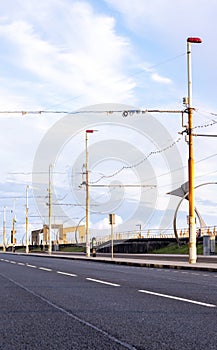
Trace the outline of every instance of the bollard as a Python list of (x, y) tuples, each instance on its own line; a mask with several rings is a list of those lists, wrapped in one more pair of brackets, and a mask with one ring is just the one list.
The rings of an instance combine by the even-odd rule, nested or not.
[(93, 248), (92, 251), (92, 256), (95, 257), (96, 257), (96, 248)]
[(215, 255), (216, 248), (215, 245), (215, 235), (211, 235), (213, 236), (210, 236), (210, 253), (211, 255)]
[(95, 257), (96, 257), (96, 239), (94, 236), (92, 239), (92, 256)]
[(210, 255), (210, 236), (208, 235), (204, 235), (203, 238), (203, 255), (207, 256)]

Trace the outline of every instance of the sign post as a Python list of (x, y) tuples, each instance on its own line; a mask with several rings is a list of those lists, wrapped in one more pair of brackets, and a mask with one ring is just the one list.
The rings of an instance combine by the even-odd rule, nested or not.
[(109, 214), (109, 223), (111, 226), (111, 258), (113, 261), (114, 251), (114, 246), (113, 242), (114, 236), (113, 238), (114, 234), (114, 230), (115, 218), (115, 214)]

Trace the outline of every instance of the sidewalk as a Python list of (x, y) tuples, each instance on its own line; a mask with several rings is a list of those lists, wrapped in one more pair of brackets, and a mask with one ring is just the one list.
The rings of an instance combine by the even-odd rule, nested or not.
[[(57, 258), (61, 259), (82, 260), (94, 262), (115, 264), (120, 265), (136, 266), (141, 267), (156, 268), (175, 269), (194, 270), (214, 272), (217, 272), (217, 264), (216, 260), (217, 260), (216, 256), (213, 257), (213, 262), (198, 262), (195, 264), (189, 264), (186, 256), (186, 261), (177, 261), (175, 256), (165, 256), (165, 257), (161, 255), (159, 260), (157, 255), (147, 255), (147, 257), (143, 256), (139, 259), (119, 257), (114, 257), (112, 260), (111, 257), (86, 257), (85, 255), (71, 254), (58, 252), (52, 252), (52, 254), (50, 255), (46, 253), (30, 253), (30, 255)], [(170, 260), (167, 258), (170, 257)], [(177, 258), (181, 256), (177, 256)]]

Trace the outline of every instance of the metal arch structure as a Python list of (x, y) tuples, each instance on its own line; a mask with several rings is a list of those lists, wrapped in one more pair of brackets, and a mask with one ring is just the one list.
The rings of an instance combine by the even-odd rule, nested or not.
[(85, 217), (85, 216), (81, 218), (78, 223), (75, 230), (75, 237), (76, 245), (78, 245), (77, 233), (78, 229), (79, 226), (83, 219), (84, 221)]
[[(176, 223), (177, 215), (179, 209), (184, 199), (186, 199), (186, 196), (187, 198), (189, 194), (189, 190), (182, 198), (179, 203), (177, 207), (174, 215), (173, 226), (175, 236), (178, 243), (179, 245), (180, 243), (179, 238), (178, 236)], [(195, 190), (196, 189), (203, 186), (208, 185), (214, 184), (215, 186), (217, 183), (217, 182), (208, 182), (206, 183), (205, 183), (195, 186)], [(200, 217), (201, 218), (199, 213), (195, 207), (196, 216), (197, 215), (200, 221)]]

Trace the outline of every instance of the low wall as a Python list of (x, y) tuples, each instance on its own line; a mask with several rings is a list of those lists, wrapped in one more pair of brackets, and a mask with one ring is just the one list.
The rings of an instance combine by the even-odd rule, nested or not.
[[(137, 239), (127, 240), (123, 242), (120, 243), (120, 245), (117, 241), (114, 245), (114, 253), (120, 253), (139, 254), (150, 253), (154, 250), (166, 247), (167, 246), (172, 243), (177, 243), (176, 239), (158, 238), (154, 238), (152, 239)], [(111, 243), (108, 243), (108, 245), (101, 248), (99, 246), (97, 249), (98, 252), (106, 253), (110, 253), (111, 251)], [(181, 242), (186, 243), (187, 243), (188, 239), (181, 239)]]

